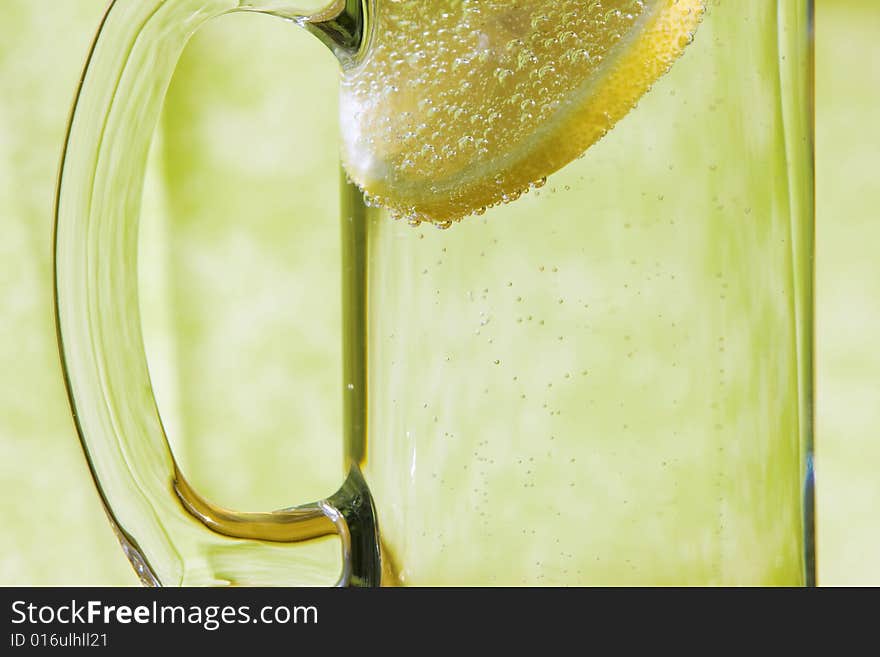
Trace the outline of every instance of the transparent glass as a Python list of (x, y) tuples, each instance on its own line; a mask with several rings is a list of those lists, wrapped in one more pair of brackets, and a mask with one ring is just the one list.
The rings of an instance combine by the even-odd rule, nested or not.
[(813, 581), (810, 469), (812, 413), (812, 185), (809, 8), (805, 2), (712, 2), (692, 43), (671, 70), (607, 136), (537, 191), (444, 231), (392, 221), (381, 210), (369, 209), (365, 217), (369, 268), (369, 433), (365, 473), (378, 507), (384, 545), (399, 583), (423, 584), (805, 584)]
[[(127, 553), (147, 584), (326, 584), (371, 585), (813, 584), (814, 578), (812, 498), (812, 5), (805, 0), (709, 1), (694, 42), (623, 120), (587, 153), (518, 200), (444, 229), (409, 225), (366, 203), (357, 187), (342, 181), (343, 483), (338, 492), (314, 503), (273, 512), (244, 512), (220, 508), (193, 489), (171, 452), (153, 394), (141, 335), (137, 275), (138, 219), (147, 154), (169, 81), (185, 43), (201, 24), (232, 11), (260, 11), (293, 20), (327, 44), (348, 71), (384, 38), (382, 17), (395, 3), (340, 0), (311, 15), (277, 2), (249, 3), (230, 0), (117, 0), (111, 4), (87, 66), (71, 125), (59, 189), (56, 246), (57, 316), (68, 389), (79, 432), (105, 506)], [(308, 467), (307, 455), (289, 471)]]
[[(374, 509), (356, 463), (348, 460), (337, 491), (320, 500), (279, 510), (245, 511), (223, 508), (190, 486), (171, 449), (155, 398), (144, 346), (139, 304), (138, 249), (142, 195), (149, 150), (168, 86), (184, 47), (194, 32), (211, 20), (240, 10), (274, 15), (307, 29), (330, 46), (341, 61), (358, 56), (363, 15), (359, 2), (337, 2), (315, 15), (302, 15), (282, 1), (257, 5), (235, 0), (115, 0), (110, 3), (88, 57), (70, 123), (58, 187), (55, 244), (56, 317), (66, 385), (77, 429), (102, 501), (123, 548), (145, 585), (370, 585), (379, 583), (379, 552)], [(307, 457), (289, 468), (308, 467)]]

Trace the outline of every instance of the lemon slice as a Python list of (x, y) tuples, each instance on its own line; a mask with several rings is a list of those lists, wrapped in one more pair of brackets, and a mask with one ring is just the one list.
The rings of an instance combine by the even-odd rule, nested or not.
[(692, 39), (703, 13), (703, 0), (388, 0), (378, 3), (365, 60), (343, 72), (341, 101), (343, 163), (350, 177), (372, 201), (414, 222), (430, 221), (444, 226), (499, 203), (511, 201), (583, 153), (626, 115), (656, 80), (667, 71)]

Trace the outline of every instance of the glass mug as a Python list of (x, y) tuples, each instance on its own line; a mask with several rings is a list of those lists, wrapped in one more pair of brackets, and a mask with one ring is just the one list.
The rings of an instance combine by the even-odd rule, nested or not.
[(303, 15), (282, 2), (248, 3), (232, 0), (114, 0), (105, 16), (86, 67), (69, 130), (58, 191), (56, 238), (56, 311), (66, 383), (81, 442), (112, 526), (143, 583), (158, 585), (373, 585), (813, 584), (812, 369), (813, 174), (812, 167), (812, 5), (805, 0), (709, 2), (693, 43), (621, 124), (579, 158), (519, 199), (441, 231), (396, 220), (347, 181), (342, 183), (344, 421), (345, 479), (338, 492), (318, 502), (271, 512), (239, 512), (218, 507), (191, 487), (171, 452), (152, 391), (138, 309), (138, 223), (147, 155), (169, 81), (188, 38), (206, 21), (234, 11), (257, 11), (291, 19), (324, 41), (348, 71), (382, 43), (387, 17), (399, 3), (388, 0), (339, 0), (316, 14)]

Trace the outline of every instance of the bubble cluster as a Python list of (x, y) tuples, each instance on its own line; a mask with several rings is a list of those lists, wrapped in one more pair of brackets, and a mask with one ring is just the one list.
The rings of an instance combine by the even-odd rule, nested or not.
[(400, 0), (378, 5), (367, 55), (362, 62), (344, 72), (342, 83), (343, 160), (350, 176), (369, 194), (371, 202), (392, 209), (400, 217), (414, 224), (429, 220), (447, 227), (468, 214), (480, 214), (496, 204), (511, 202), (546, 182), (546, 176), (575, 158), (610, 129), (678, 55), (694, 30), (702, 0)]

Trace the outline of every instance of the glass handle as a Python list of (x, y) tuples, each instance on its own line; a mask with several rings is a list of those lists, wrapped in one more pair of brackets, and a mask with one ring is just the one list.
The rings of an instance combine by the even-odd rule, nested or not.
[(138, 302), (137, 255), (139, 212), (150, 144), (172, 74), (188, 38), (210, 19), (235, 11), (259, 11), (288, 18), (320, 37), (342, 61), (357, 54), (362, 26), (361, 0), (338, 0), (318, 14), (304, 17), (281, 1), (258, 4), (230, 0), (114, 0), (106, 11), (89, 55), (70, 121), (57, 192), (55, 248), (55, 295), (58, 336), (68, 394), (79, 436), (105, 509), (129, 559), (146, 585), (265, 584), (327, 584), (326, 561), (302, 548), (325, 536), (338, 536), (343, 546), (341, 585), (377, 585), (380, 577), (379, 551), (373, 504), (355, 463), (339, 492), (324, 501), (269, 513), (243, 513), (217, 508), (190, 487), (173, 458), (154, 399), (143, 342)]

